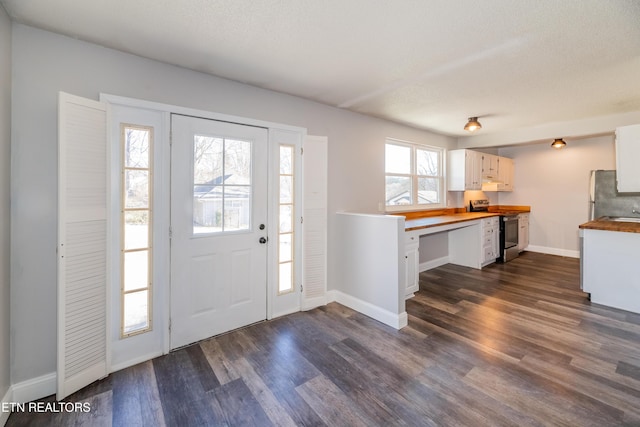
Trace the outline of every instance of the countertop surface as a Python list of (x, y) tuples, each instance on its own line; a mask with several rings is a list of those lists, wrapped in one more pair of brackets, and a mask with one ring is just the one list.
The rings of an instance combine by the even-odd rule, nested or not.
[(640, 233), (640, 223), (636, 222), (613, 221), (606, 217), (602, 217), (595, 220), (579, 225), (579, 229), (591, 229), (607, 231), (624, 232), (636, 233)]
[(475, 220), (490, 217), (500, 216), (501, 214), (497, 212), (466, 212), (462, 213), (458, 213), (446, 215), (442, 215), (405, 220), (405, 231), (410, 231), (432, 227), (434, 227), (456, 223)]

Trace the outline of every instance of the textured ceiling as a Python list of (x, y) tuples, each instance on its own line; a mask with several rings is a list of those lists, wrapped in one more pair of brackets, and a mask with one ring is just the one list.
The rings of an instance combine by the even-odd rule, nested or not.
[(468, 116), (479, 116), (487, 133), (640, 110), (640, 0), (543, 0), (529, 1), (497, 0), (157, 0), (0, 0), (13, 20), (127, 52), (300, 97), (450, 135), (464, 135), (462, 128)]

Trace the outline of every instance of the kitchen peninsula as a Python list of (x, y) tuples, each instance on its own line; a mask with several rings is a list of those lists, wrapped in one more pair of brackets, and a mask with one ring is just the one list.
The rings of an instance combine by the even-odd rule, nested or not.
[(349, 213), (336, 213), (337, 232), (340, 237), (340, 243), (336, 249), (339, 261), (337, 265), (340, 288), (330, 291), (330, 299), (347, 306), (395, 328), (399, 329), (407, 325), (405, 299), (418, 289), (418, 261), (419, 239), (423, 235), (447, 232), (449, 245), (448, 262), (480, 269), (489, 262), (495, 261), (496, 253), (487, 261), (484, 242), (486, 230), (496, 230), (498, 218), (504, 210), (524, 212), (530, 212), (529, 206), (507, 207), (496, 207), (489, 212), (466, 212), (462, 209), (447, 209), (439, 211), (412, 212), (408, 214), (384, 215)]
[(582, 262), (581, 278), (583, 291), (590, 293), (592, 302), (637, 313), (640, 313), (640, 263), (638, 257), (640, 250), (640, 224), (632, 219), (604, 217), (579, 225), (580, 233), (583, 239)]

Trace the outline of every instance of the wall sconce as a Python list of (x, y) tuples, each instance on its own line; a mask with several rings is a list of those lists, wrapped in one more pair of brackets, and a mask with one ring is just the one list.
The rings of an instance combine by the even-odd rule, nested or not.
[(551, 145), (553, 148), (560, 149), (566, 146), (566, 142), (561, 138), (556, 138), (552, 143)]
[(482, 126), (479, 121), (477, 117), (471, 117), (468, 119), (468, 123), (464, 126), (464, 130), (471, 132), (473, 132), (477, 130), (482, 128)]

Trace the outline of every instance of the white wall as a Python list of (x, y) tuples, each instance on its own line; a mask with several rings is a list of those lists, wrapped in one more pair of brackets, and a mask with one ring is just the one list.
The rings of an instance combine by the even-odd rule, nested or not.
[(0, 401), (4, 397), (10, 386), (10, 298), (9, 294), (10, 280), (10, 180), (11, 96), (11, 23), (3, 7), (0, 4)]
[(498, 151), (501, 156), (513, 158), (515, 166), (514, 189), (513, 193), (499, 192), (499, 203), (505, 205), (531, 205), (530, 226), (530, 245), (536, 250), (564, 255), (577, 255), (579, 249), (578, 232), (578, 225), (588, 221), (589, 203), (589, 178), (591, 169), (615, 169), (614, 135), (613, 135), (571, 140), (564, 149), (557, 150), (550, 147), (550, 141), (540, 144), (503, 148)]
[(50, 373), (55, 370), (56, 274), (56, 206), (57, 92), (62, 91), (94, 99), (102, 92), (305, 127), (310, 134), (329, 136), (329, 289), (335, 289), (335, 212), (344, 210), (375, 213), (379, 202), (384, 200), (384, 140), (389, 137), (447, 147), (456, 145), (453, 139), (353, 113), (294, 97), (260, 89), (104, 48), (15, 23), (13, 27), (13, 131), (12, 146), (14, 162), (12, 173), (12, 234), (11, 289), (14, 359), (12, 373), (14, 383)]

